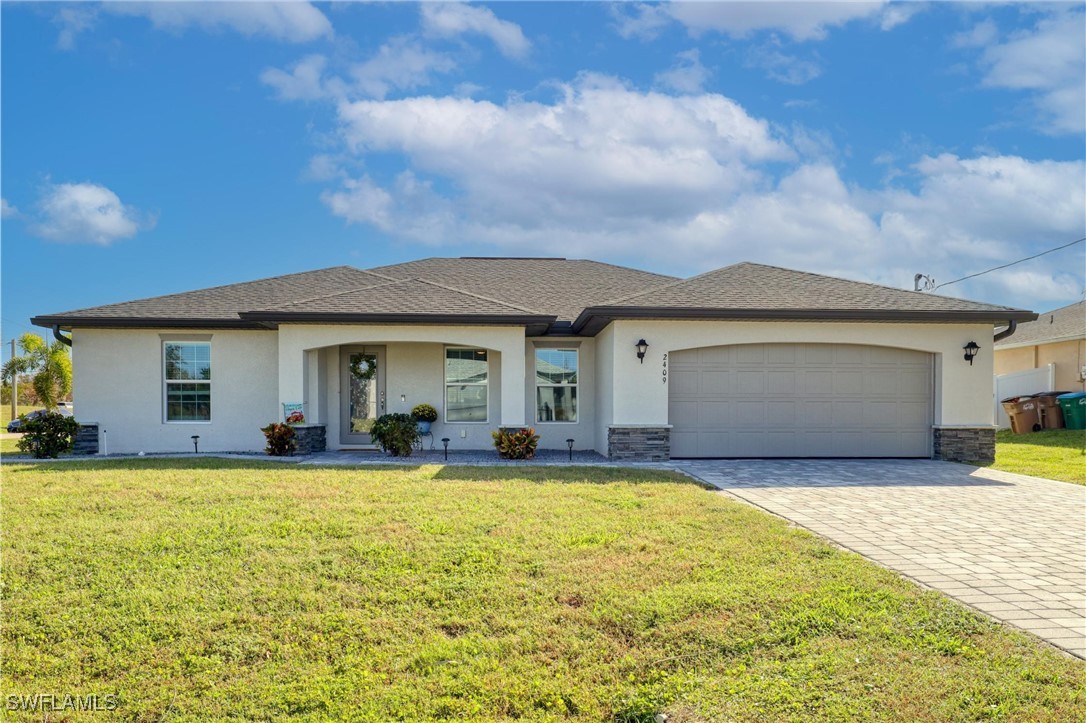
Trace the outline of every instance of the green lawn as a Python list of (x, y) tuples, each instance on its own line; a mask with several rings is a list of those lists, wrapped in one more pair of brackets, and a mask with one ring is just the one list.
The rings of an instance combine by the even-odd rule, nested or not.
[[(6, 455), (21, 454), (16, 445), (18, 440), (14, 438), (0, 439), (0, 455)], [(0, 431), (6, 432), (7, 425), (12, 419), (10, 404), (0, 406)], [(19, 405), (17, 410), (19, 415), (25, 414), (42, 407), (37, 406)]]
[(1007, 430), (998, 430), (996, 440), (996, 462), (989, 467), (1006, 471), (1086, 485), (1086, 430), (1060, 429), (1017, 435)]
[(4, 467), (2, 519), (4, 614), (0, 684), (5, 693), (116, 694), (121, 720), (300, 719), (637, 720), (665, 711), (673, 720), (1082, 720), (1086, 715), (1086, 665), (780, 521), (661, 471), (574, 468), (311, 468), (207, 459), (126, 461)]

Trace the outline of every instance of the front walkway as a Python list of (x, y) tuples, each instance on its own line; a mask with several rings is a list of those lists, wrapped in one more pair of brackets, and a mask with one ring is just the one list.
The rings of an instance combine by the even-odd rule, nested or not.
[(715, 461), (676, 461), (667, 465), (717, 487), (727, 494), (787, 519), (918, 582), (942, 592), (1001, 621), (1026, 630), (1079, 657), (1086, 658), (1086, 487), (946, 462), (916, 460), (719, 460)]

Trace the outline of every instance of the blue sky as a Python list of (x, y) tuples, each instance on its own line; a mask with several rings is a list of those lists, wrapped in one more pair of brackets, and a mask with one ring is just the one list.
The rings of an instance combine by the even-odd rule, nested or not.
[[(28, 331), (29, 316), (345, 263), (364, 267), (435, 255), (509, 255), (587, 257), (683, 276), (746, 260), (911, 288), (914, 272), (945, 282), (1086, 236), (1084, 149), (1086, 34), (1082, 4), (821, 3), (553, 4), (184, 3), (2, 3), (2, 339)], [(1084, 244), (940, 291), (1043, 311), (1082, 299), (1086, 253)]]

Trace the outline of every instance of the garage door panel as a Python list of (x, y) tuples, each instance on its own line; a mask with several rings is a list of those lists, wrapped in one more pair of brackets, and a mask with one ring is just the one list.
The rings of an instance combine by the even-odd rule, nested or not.
[(772, 395), (794, 395), (796, 388), (796, 379), (797, 375), (795, 371), (781, 371), (771, 370), (766, 373), (767, 394)]
[(724, 457), (929, 456), (930, 447), (932, 397), (931, 354), (887, 348), (828, 344), (761, 344), (686, 350), (673, 354), (669, 384), (673, 457)]
[(701, 394), (709, 396), (720, 394), (727, 394), (733, 391), (731, 382), (732, 374), (727, 371), (720, 371), (713, 369), (705, 370), (700, 374), (701, 382), (699, 390)]

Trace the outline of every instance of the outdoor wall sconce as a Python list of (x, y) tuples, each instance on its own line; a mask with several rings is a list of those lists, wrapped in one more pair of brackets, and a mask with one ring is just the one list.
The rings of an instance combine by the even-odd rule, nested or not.
[(192, 435), (191, 438), (193, 440), (194, 448), (194, 453), (198, 453), (198, 445), (199, 435)]
[(566, 441), (569, 452), (569, 460), (572, 461), (572, 455), (573, 447), (575, 440), (572, 438), (568, 438)]
[(447, 461), (448, 457), (448, 447), (451, 439), (446, 437), (441, 439), (444, 449), (444, 460)]
[(643, 338), (638, 341), (636, 345), (637, 351), (637, 356), (642, 364), (648, 348), (648, 344)]
[(974, 357), (976, 356), (980, 348), (974, 341), (971, 341), (963, 347), (964, 351), (964, 359), (972, 365)]

